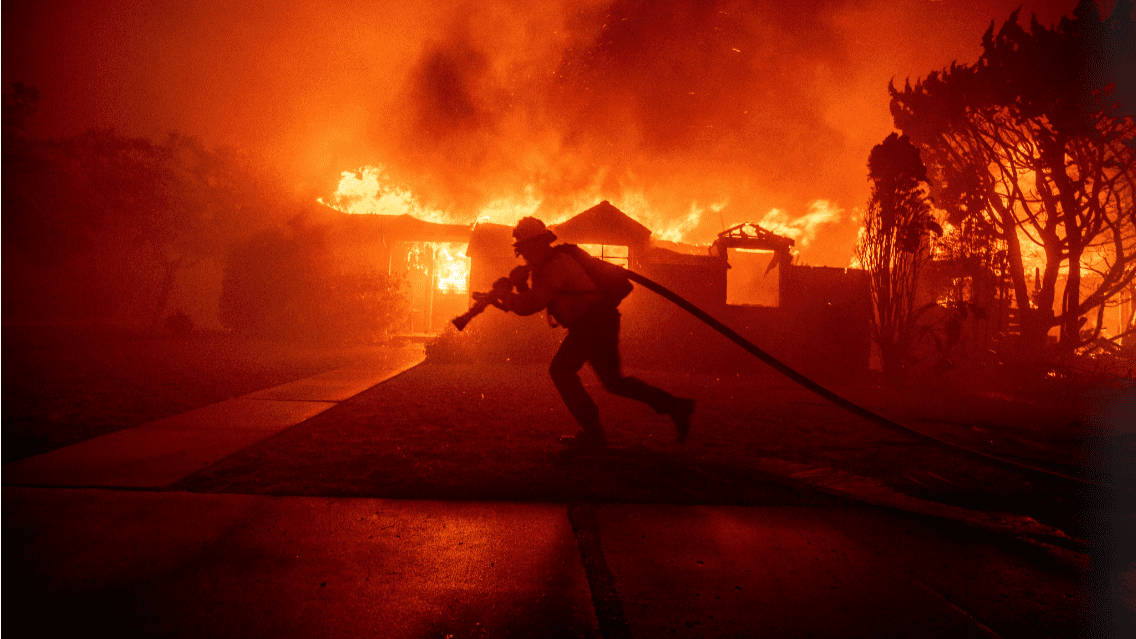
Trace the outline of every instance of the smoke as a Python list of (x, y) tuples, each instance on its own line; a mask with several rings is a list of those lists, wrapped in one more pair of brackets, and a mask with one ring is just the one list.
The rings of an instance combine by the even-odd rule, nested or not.
[[(826, 225), (793, 224), (821, 200), (835, 210), (852, 210), (868, 199), (865, 164), (870, 149), (892, 131), (886, 92), (887, 80), (925, 75), (952, 62), (976, 59), (981, 35), (992, 19), (1004, 20), (1021, 0), (964, 3), (864, 0), (777, 2), (770, 0), (582, 0), (402, 3), (327, 2), (267, 0), (257, 12), (220, 0), (181, 3), (110, 0), (104, 3), (25, 3), (4, 13), (4, 78), (41, 88), (40, 123), (51, 134), (107, 125), (157, 139), (171, 129), (252, 150), (271, 160), (305, 192), (330, 198), (342, 172), (380, 165), (393, 194), (381, 208), (421, 209), (464, 223), (485, 215), (498, 222), (532, 213), (552, 222), (606, 199), (662, 234), (705, 243), (724, 227), (782, 212), (786, 227), (819, 234), (807, 242), (813, 263), (846, 264), (856, 232), (847, 219)], [(1043, 4), (1039, 18), (1047, 23), (1072, 9), (1073, 0), (1033, 0), (1022, 15)]]
[[(797, 250), (816, 261), (846, 264), (855, 240), (853, 220), (841, 216), (867, 198), (864, 164), (868, 148), (889, 130), (884, 77), (874, 89), (879, 113), (849, 111), (858, 78), (871, 74), (855, 54), (865, 33), (848, 27), (850, 17), (870, 14), (872, 3), (860, 1), (785, 3), (749, 0), (674, 0), (666, 3), (618, 0), (612, 2), (464, 5), (448, 18), (410, 67), (391, 120), (402, 123), (389, 155), (393, 177), (422, 198), (422, 209), (435, 219), (486, 220), (509, 224), (523, 215), (536, 215), (554, 223), (605, 198), (650, 228), (662, 239), (708, 244), (719, 230), (749, 220), (797, 240)], [(814, 242), (823, 233), (839, 234), (842, 239)]]
[(668, 239), (708, 243), (723, 226), (759, 219), (773, 211), (807, 220), (791, 227), (804, 247), (818, 228), (812, 208), (819, 201), (855, 202), (865, 191), (861, 156), (846, 134), (826, 116), (836, 98), (817, 74), (843, 74), (849, 67), (845, 33), (829, 18), (854, 2), (798, 4), (729, 1), (652, 3), (619, 0), (593, 3), (462, 5), (425, 44), (410, 67), (391, 109), (383, 114), (384, 161), (390, 180), (416, 195), (433, 219), (510, 221), (532, 213), (554, 223), (605, 198)]
[[(645, 193), (651, 204), (675, 216), (687, 216), (692, 203), (747, 202), (727, 212), (750, 215), (777, 206), (800, 208), (832, 191), (860, 187), (862, 170), (844, 177), (830, 160), (847, 148), (845, 135), (826, 120), (823, 112), (831, 99), (814, 80), (820, 67), (839, 74), (846, 65), (842, 34), (823, 18), (840, 6), (821, 2), (814, 6), (732, 1), (649, 3), (622, 0), (578, 9), (564, 4), (557, 12), (514, 16), (502, 37), (502, 24), (490, 15), (464, 13), (441, 38), (424, 49), (408, 78), (401, 117), (410, 123), (399, 140), (399, 155), (407, 160), (399, 177), (429, 192), (442, 208), (475, 208), (504, 189), (518, 191), (535, 184), (549, 212), (583, 192), (615, 202), (630, 193)], [(541, 39), (536, 29), (546, 30), (553, 45), (519, 53), (500, 43), (524, 44)]]

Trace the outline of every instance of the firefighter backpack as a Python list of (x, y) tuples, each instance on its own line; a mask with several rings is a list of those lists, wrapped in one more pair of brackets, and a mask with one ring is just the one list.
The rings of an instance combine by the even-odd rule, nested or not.
[(577, 261), (602, 294), (605, 300), (617, 306), (634, 289), (625, 269), (592, 256), (575, 244), (561, 244), (553, 248), (567, 255)]

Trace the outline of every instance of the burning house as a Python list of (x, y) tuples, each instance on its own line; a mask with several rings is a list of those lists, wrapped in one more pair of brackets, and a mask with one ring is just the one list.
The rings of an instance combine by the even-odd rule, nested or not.
[(634, 270), (640, 270), (647, 260), (651, 230), (631, 218), (605, 200), (566, 221), (551, 228), (561, 242), (576, 244), (591, 254), (604, 260)]
[(424, 337), (441, 331), (452, 317), (465, 311), (468, 302), (470, 261), (466, 254), (472, 226), (429, 222), (407, 215), (355, 215), (326, 210), (321, 214), (331, 217), (320, 222), (328, 228), (326, 239), (346, 268), (357, 270), (371, 269), (383, 273), (400, 282), (409, 307), (404, 321), (394, 330), (401, 335)]
[[(723, 232), (711, 247), (697, 247), (662, 241), (652, 241), (650, 230), (605, 201), (552, 228), (560, 241), (578, 244), (592, 255), (635, 270), (670, 289), (727, 323), (758, 345), (792, 365), (815, 374), (840, 377), (866, 371), (870, 352), (869, 306), (867, 280), (860, 270), (792, 265), (792, 239), (774, 234), (754, 224), (743, 224)], [(665, 299), (645, 292), (630, 297), (622, 304), (625, 359), (632, 365), (662, 367), (750, 368), (755, 366), (739, 355), (738, 348)], [(513, 255), (511, 229), (506, 225), (478, 224), (471, 232), (469, 247), (471, 290), (487, 290), (494, 280), (521, 262)], [(519, 338), (531, 331), (548, 332), (540, 322), (515, 323), (497, 313), (483, 319)]]
[[(749, 222), (723, 231), (709, 248), (695, 254), (690, 247), (659, 242), (649, 250), (641, 272), (709, 312), (766, 351), (794, 367), (814, 375), (839, 378), (867, 371), (871, 344), (870, 340), (868, 283), (863, 270), (794, 265), (790, 256), (794, 241)], [(660, 299), (648, 298), (631, 322), (644, 328), (628, 344), (638, 342), (639, 357), (656, 360), (664, 356), (689, 366), (705, 366), (719, 370), (757, 367), (757, 361), (739, 357), (736, 346), (713, 334), (693, 317)], [(651, 337), (651, 324), (669, 325), (670, 338)]]
[[(866, 371), (870, 352), (867, 282), (861, 270), (793, 265), (790, 253), (795, 241), (749, 223), (723, 231), (710, 247), (698, 247), (653, 239), (651, 230), (604, 201), (551, 228), (560, 241), (577, 244), (593, 255), (643, 274), (703, 308), (776, 357), (811, 374), (842, 376)], [(426, 222), (407, 215), (346, 215), (340, 228), (344, 249), (368, 253), (357, 257), (404, 281), (411, 311), (397, 333), (423, 337), (441, 332), (450, 320), (468, 309), (471, 291), (488, 290), (496, 279), (523, 262), (513, 252), (511, 226), (488, 223), (469, 226)], [(744, 370), (760, 368), (732, 344), (682, 310), (658, 296), (643, 291), (622, 303), (625, 359), (633, 366)], [(545, 349), (554, 346), (557, 335), (540, 322), (491, 311), (476, 320), (479, 332), (501, 336), (502, 348)]]

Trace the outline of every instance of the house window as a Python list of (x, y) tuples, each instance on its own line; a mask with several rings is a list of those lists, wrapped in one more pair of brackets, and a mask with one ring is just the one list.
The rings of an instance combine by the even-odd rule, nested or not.
[(579, 244), (579, 247), (591, 255), (598, 258), (625, 268), (629, 266), (629, 250), (627, 246), (615, 245), (593, 244)]
[(730, 268), (727, 272), (727, 304), (733, 305), (775, 307), (779, 306), (779, 272), (777, 254), (772, 251), (733, 248), (728, 251), (728, 261)]

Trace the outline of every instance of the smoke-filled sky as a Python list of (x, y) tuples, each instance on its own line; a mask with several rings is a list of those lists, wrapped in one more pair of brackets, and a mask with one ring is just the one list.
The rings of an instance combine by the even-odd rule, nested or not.
[[(382, 165), (392, 183), (406, 185), (421, 204), (470, 222), (488, 205), (505, 222), (512, 202), (551, 221), (607, 198), (667, 237), (707, 243), (725, 226), (752, 220), (795, 237), (806, 264), (847, 265), (868, 190), (865, 166), (869, 150), (892, 131), (886, 87), (957, 62), (973, 62), (980, 53), (980, 37), (993, 19), (999, 26), (1019, 4), (1047, 25), (1072, 12), (1075, 0), (1001, 0), (673, 1), (471, 1), (393, 2), (277, 0), (244, 3), (227, 0), (104, 0), (48, 3), (3, 3), (3, 83), (24, 82), (40, 89), (39, 109), (32, 131), (59, 136), (103, 126), (157, 139), (174, 130), (265, 157), (304, 195), (329, 197), (336, 189), (342, 172)], [(1106, 16), (1113, 1), (1097, 3)]]

